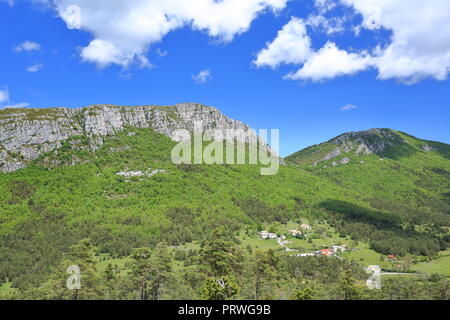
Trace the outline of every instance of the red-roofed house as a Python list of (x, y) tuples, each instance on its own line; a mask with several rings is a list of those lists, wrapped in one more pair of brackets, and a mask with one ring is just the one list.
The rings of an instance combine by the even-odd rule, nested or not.
[(331, 249), (322, 249), (319, 251), (321, 255), (326, 256), (331, 256), (333, 253)]

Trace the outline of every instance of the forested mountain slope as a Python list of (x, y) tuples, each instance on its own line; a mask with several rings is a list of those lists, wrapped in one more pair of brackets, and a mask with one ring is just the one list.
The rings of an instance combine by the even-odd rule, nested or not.
[[(86, 130), (86, 122), (69, 123), (75, 111), (57, 109), (61, 116), (57, 122), (63, 127), (80, 125), (77, 131), (57, 139), (43, 139), (42, 119), (29, 121), (19, 130), (15, 124), (11, 110), (0, 112), (0, 118), (10, 117), (0, 124), (0, 137), (5, 148), (4, 165), (14, 169), (0, 174), (0, 282), (12, 282), (15, 287), (25, 289), (39, 286), (55, 269), (71, 246), (88, 237), (100, 251), (119, 258), (129, 256), (135, 248), (152, 247), (163, 242), (173, 246), (209, 239), (219, 226), (234, 235), (247, 228), (255, 229), (274, 223), (286, 223), (304, 218), (311, 220), (326, 221), (340, 233), (371, 244), (372, 248), (381, 254), (433, 256), (449, 246), (450, 208), (450, 162), (448, 145), (417, 139), (406, 134), (387, 129), (345, 134), (326, 143), (306, 149), (287, 158), (277, 175), (260, 176), (260, 165), (174, 165), (171, 160), (171, 151), (177, 142), (172, 141), (162, 122), (141, 122), (137, 125), (124, 121), (117, 125), (97, 114), (97, 120), (116, 129), (95, 135)], [(227, 118), (213, 109), (206, 109), (214, 116), (209, 120), (212, 127), (247, 127), (241, 123)], [(191, 128), (190, 121), (194, 118), (198, 105), (192, 105), (192, 110), (183, 109), (186, 114), (194, 115), (181, 119), (171, 111), (172, 116), (186, 128)], [(24, 156), (25, 150), (40, 150), (38, 145), (32, 143), (34, 133), (46, 147), (31, 157)], [(15, 137), (5, 138), (12, 125), (24, 143), (8, 143)], [(51, 111), (31, 109), (13, 111), (22, 116)], [(78, 115), (91, 113), (94, 109), (78, 111)], [(28, 125), (35, 126), (33, 130), (25, 131)], [(12, 144), (20, 151), (13, 153)]]

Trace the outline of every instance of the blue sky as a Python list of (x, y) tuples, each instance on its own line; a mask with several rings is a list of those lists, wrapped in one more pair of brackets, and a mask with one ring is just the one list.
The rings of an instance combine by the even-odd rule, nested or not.
[[(309, 145), (322, 142), (344, 132), (380, 127), (394, 128), (422, 138), (450, 143), (450, 83), (447, 76), (450, 69), (450, 7), (446, 0), (412, 1), (423, 8), (401, 6), (402, 0), (392, 0), (400, 5), (385, 7), (380, 0), (251, 0), (252, 6), (231, 0), (217, 11), (213, 0), (193, 0), (199, 9), (179, 8), (183, 2), (168, 1), (175, 6), (150, 4), (153, 0), (133, 0), (119, 8), (110, 8), (118, 0), (56, 0), (12, 1), (0, 0), (0, 106), (52, 107), (56, 106), (79, 107), (102, 103), (129, 105), (167, 105), (184, 102), (197, 102), (216, 107), (229, 116), (247, 123), (257, 129), (279, 128), (281, 155), (287, 155)], [(137, 16), (140, 24), (135, 26), (128, 24), (129, 15)], [(157, 23), (159, 15), (170, 15), (172, 20)], [(80, 9), (81, 20), (77, 20), (70, 6)], [(427, 19), (414, 12), (428, 10)], [(111, 16), (120, 27), (111, 27)], [(104, 17), (94, 14), (104, 12)]]

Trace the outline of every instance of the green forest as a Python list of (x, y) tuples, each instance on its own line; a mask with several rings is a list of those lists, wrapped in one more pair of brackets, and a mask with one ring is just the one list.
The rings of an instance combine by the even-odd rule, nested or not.
[[(120, 133), (106, 137), (101, 148), (94, 152), (84, 147), (89, 143), (84, 136), (70, 138), (60, 148), (41, 156), (26, 168), (10, 173), (0, 173), (0, 299), (136, 299), (140, 300), (183, 299), (223, 300), (228, 299), (287, 299), (302, 300), (325, 299), (388, 299), (450, 299), (450, 146), (418, 139), (403, 133), (397, 133), (407, 142), (382, 154), (359, 155), (343, 154), (336, 160), (327, 160), (311, 165), (330, 150), (330, 142), (313, 147), (285, 159), (277, 176), (260, 176), (260, 165), (176, 165), (171, 162), (171, 151), (176, 142), (150, 129), (127, 128)], [(369, 275), (363, 268), (375, 264), (391, 275), (383, 276), (381, 290), (369, 290), (366, 284)], [(336, 257), (320, 256), (297, 257), (297, 253), (307, 253), (343, 243), (353, 249)], [(67, 289), (67, 268), (72, 265), (80, 266), (81, 289)], [(287, 239), (291, 252), (272, 239), (262, 240), (257, 233), (266, 230)], [(288, 231), (308, 222), (313, 229), (294, 238)], [(134, 171), (149, 172), (159, 170), (153, 175), (126, 177), (117, 173)], [(346, 158), (352, 159), (349, 164), (333, 166), (332, 162)], [(434, 151), (422, 150), (422, 144), (433, 145)]]

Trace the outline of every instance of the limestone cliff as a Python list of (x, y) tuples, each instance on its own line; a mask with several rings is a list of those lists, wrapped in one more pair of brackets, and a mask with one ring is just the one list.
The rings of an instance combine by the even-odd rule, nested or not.
[(36, 159), (44, 153), (60, 147), (63, 141), (69, 138), (83, 135), (89, 137), (91, 149), (96, 150), (102, 143), (102, 137), (112, 135), (128, 126), (143, 128), (151, 128), (164, 135), (171, 137), (174, 130), (181, 129), (194, 130), (194, 121), (202, 121), (204, 130), (209, 129), (248, 129), (248, 126), (239, 121), (228, 118), (215, 108), (193, 103), (188, 103), (169, 106), (139, 106), (135, 107), (108, 105), (97, 105), (74, 109), (67, 108), (27, 109), (6, 109), (0, 110), (0, 172), (11, 172), (27, 166), (29, 162)]

